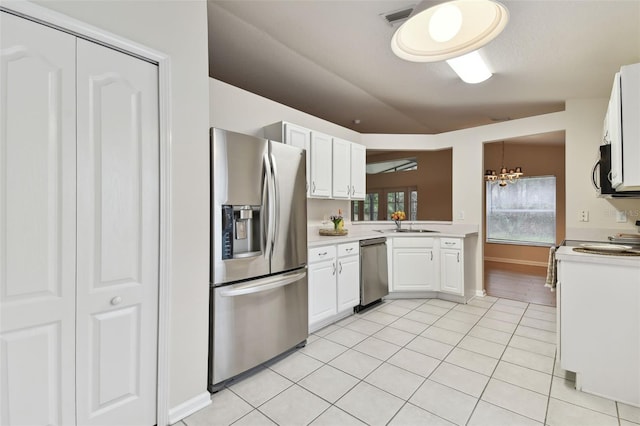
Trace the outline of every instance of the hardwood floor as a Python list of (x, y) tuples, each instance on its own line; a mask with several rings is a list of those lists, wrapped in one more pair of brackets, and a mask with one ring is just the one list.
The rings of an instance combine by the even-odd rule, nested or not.
[(522, 265), (498, 262), (484, 261), (484, 285), (487, 295), (502, 298), (550, 306), (556, 306), (556, 293), (544, 286), (547, 271), (547, 267)]

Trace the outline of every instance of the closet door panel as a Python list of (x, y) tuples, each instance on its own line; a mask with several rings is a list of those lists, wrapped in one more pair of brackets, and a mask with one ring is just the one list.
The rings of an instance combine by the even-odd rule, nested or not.
[(0, 13), (0, 286), (0, 424), (71, 424), (75, 422), (75, 157), (75, 37), (4, 12)]
[(78, 39), (78, 289), (77, 361), (78, 371), (78, 424), (155, 424), (156, 387), (159, 194), (159, 172), (157, 88), (157, 66), (89, 42)]

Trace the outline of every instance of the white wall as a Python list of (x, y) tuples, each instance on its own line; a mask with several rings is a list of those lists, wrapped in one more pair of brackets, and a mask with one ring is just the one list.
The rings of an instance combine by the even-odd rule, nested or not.
[(205, 392), (207, 379), (208, 321), (209, 207), (208, 118), (209, 103), (206, 4), (205, 0), (179, 1), (168, 0), (128, 1), (58, 1), (49, 0), (38, 2), (43, 6), (170, 55), (172, 62), (172, 126), (171, 145), (172, 179), (171, 306), (169, 407), (174, 407)]
[[(483, 217), (482, 207), (483, 179), (483, 143), (488, 142), (562, 130), (566, 130), (566, 180), (567, 238), (604, 238), (614, 232), (637, 232), (634, 222), (640, 218), (640, 200), (611, 200), (596, 198), (591, 182), (591, 169), (597, 158), (597, 148), (600, 142), (607, 99), (577, 100), (567, 101), (565, 111), (434, 135), (362, 134), (349, 134), (350, 130), (340, 127), (210, 78), (211, 100), (211, 125), (258, 135), (262, 126), (281, 120), (288, 121), (361, 143), (371, 149), (411, 150), (453, 148), (453, 222), (480, 225)], [(341, 207), (340, 201), (328, 202), (314, 200), (309, 202), (309, 215), (313, 222), (319, 219), (326, 210)], [(483, 281), (482, 264), (483, 254), (481, 246), (477, 251), (476, 281), (480, 291)], [(615, 209), (627, 211), (629, 217), (627, 223), (616, 223), (615, 218)], [(578, 212), (584, 209), (590, 210), (590, 222), (578, 222)], [(348, 208), (348, 202), (344, 202), (344, 208)], [(484, 240), (481, 234), (479, 244)]]

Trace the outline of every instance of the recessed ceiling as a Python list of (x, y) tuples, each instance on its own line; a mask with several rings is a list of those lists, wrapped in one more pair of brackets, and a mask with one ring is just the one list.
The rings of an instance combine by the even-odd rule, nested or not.
[(555, 0), (523, 0), (503, 1), (510, 13), (510, 20), (503, 33), (479, 51), (495, 75), (485, 82), (474, 85), (463, 83), (445, 62), (413, 63), (399, 59), (391, 51), (390, 40), (397, 27), (387, 24), (381, 15), (415, 5), (416, 1), (322, 0), (288, 1), (216, 1), (208, 0), (209, 37), (209, 75), (217, 79), (361, 133), (410, 133), (431, 134), (563, 110), (566, 99), (608, 98), (615, 73), (621, 65), (640, 62), (640, 0), (573, 1)]

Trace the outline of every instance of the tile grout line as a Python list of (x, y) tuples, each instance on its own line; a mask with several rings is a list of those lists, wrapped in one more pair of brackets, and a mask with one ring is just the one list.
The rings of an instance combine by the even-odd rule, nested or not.
[[(447, 356), (456, 348), (467, 350), (471, 352), (493, 358), (483, 353), (460, 347), (460, 343), (468, 336), (475, 327), (481, 327), (498, 332), (504, 332), (504, 331), (482, 326), (478, 323), (484, 318), (494, 319), (485, 316), (490, 311), (504, 312), (497, 309), (493, 309), (500, 298), (493, 301), (489, 307), (469, 305), (478, 308), (486, 310), (471, 326), (465, 334), (437, 326), (434, 324), (451, 312), (460, 312), (472, 315), (477, 315), (460, 309), (454, 309), (459, 306), (466, 306), (468, 305), (454, 304), (448, 308), (444, 308), (437, 304), (429, 304), (439, 308), (446, 309), (446, 312), (439, 315), (438, 319), (428, 324), (424, 323), (422, 324), (428, 326), (420, 333), (409, 332), (401, 329), (396, 329), (408, 333), (414, 336), (402, 346), (375, 336), (378, 332), (388, 327), (395, 329), (395, 328), (390, 325), (414, 311), (436, 316), (430, 312), (419, 311), (418, 308), (428, 303), (432, 299), (428, 298), (418, 305), (412, 308), (404, 306), (398, 306), (409, 310), (402, 315), (393, 314), (382, 311), (380, 313), (393, 316), (398, 318), (391, 323), (385, 324), (370, 320), (365, 317), (359, 318), (383, 327), (371, 334), (348, 328), (348, 325), (358, 320), (348, 322), (344, 325), (331, 324), (327, 326), (335, 325), (338, 329), (324, 335), (324, 336), (314, 333), (318, 338), (309, 344), (310, 345), (321, 339), (322, 339), (346, 348), (345, 350), (327, 361), (321, 360), (309, 355), (302, 353), (301, 354), (321, 363), (318, 367), (313, 369), (297, 380), (295, 382), (272, 368), (276, 363), (265, 365), (265, 369), (268, 369), (290, 382), (288, 386), (259, 405), (255, 406), (234, 391), (228, 385), (223, 388), (229, 390), (237, 397), (249, 405), (253, 409), (239, 418), (232, 422), (232, 424), (238, 422), (255, 410), (271, 421), (276, 421), (259, 409), (265, 404), (294, 386), (295, 385), (317, 397), (329, 404), (327, 408), (323, 410), (315, 417), (310, 421), (312, 422), (316, 420), (332, 407), (334, 407), (353, 418), (363, 421), (365, 421), (346, 411), (334, 404), (341, 400), (346, 395), (363, 382), (395, 398), (402, 400), (404, 401), (392, 416), (387, 423), (391, 422), (402, 410), (408, 404), (416, 406), (409, 401), (422, 386), (426, 383), (436, 370), (442, 366), (446, 361)], [(335, 368), (341, 372), (359, 380), (341, 395), (334, 403), (330, 402), (299, 384), (304, 379), (325, 366)], [(387, 364), (421, 377), (422, 379), (420, 383), (410, 396), (405, 399), (366, 381), (367, 378), (385, 364)], [(414, 350), (406, 347), (411, 343), (415, 341), (419, 336), (443, 344), (449, 344), (444, 342), (421, 335), (433, 326), (448, 332), (463, 334), (462, 338), (453, 346), (442, 359), (437, 358)], [(354, 351), (380, 361), (380, 364), (362, 378), (361, 379), (347, 372), (328, 364), (350, 350)], [(404, 349), (438, 360), (437, 364), (429, 374), (425, 377), (388, 362), (395, 354)], [(512, 383), (506, 382), (494, 377), (495, 372), (500, 362), (503, 362), (515, 365), (519, 367), (546, 374), (540, 371), (524, 366), (503, 361), (503, 357), (511, 342), (519, 326), (526, 326), (521, 324), (525, 317), (540, 321), (552, 323), (548, 320), (527, 316), (525, 315), (530, 309), (531, 303), (526, 303), (524, 310), (509, 337), (494, 368), (493, 369), (480, 395), (476, 397), (467, 393), (438, 382), (441, 385), (470, 396), (476, 398), (476, 402), (465, 423), (468, 424), (476, 410), (481, 399), (485, 392), (489, 382), (493, 379), (516, 386), (522, 389), (537, 392)], [(400, 347), (394, 353), (385, 359), (381, 360), (357, 349), (355, 347), (369, 338), (374, 338), (395, 346)], [(352, 346), (348, 347), (339, 343), (326, 338), (326, 337), (334, 332), (345, 328), (350, 331), (357, 332), (367, 336)], [(544, 423), (546, 424), (551, 396), (551, 392), (557, 360), (557, 346), (553, 359), (553, 366), (550, 376), (551, 378), (547, 400)], [(619, 425), (621, 421), (618, 402), (613, 400), (616, 410), (616, 417)], [(471, 336), (487, 342), (501, 345), (500, 343), (480, 337)], [(526, 338), (548, 344), (552, 343), (526, 336), (519, 336)], [(589, 410), (593, 409), (586, 407), (563, 400), (561, 401)], [(531, 418), (499, 406), (497, 407), (524, 417)], [(478, 374), (482, 373), (449, 363), (447, 363)], [(444, 418), (423, 408), (418, 406), (419, 409), (424, 410), (439, 418)], [(465, 324), (467, 324), (467, 322), (447, 317), (447, 319)], [(540, 356), (547, 356), (532, 351), (521, 349), (526, 352), (530, 352)], [(538, 330), (549, 331), (542, 328), (530, 327)], [(368, 313), (376, 312), (380, 307), (378, 307)], [(509, 323), (509, 321), (503, 321), (499, 319), (494, 320)], [(592, 410), (602, 414), (607, 414), (596, 410)], [(421, 322), (408, 318), (404, 318), (412, 321)], [(484, 401), (489, 404), (496, 405), (491, 403)], [(539, 312), (549, 313), (544, 311)]]

